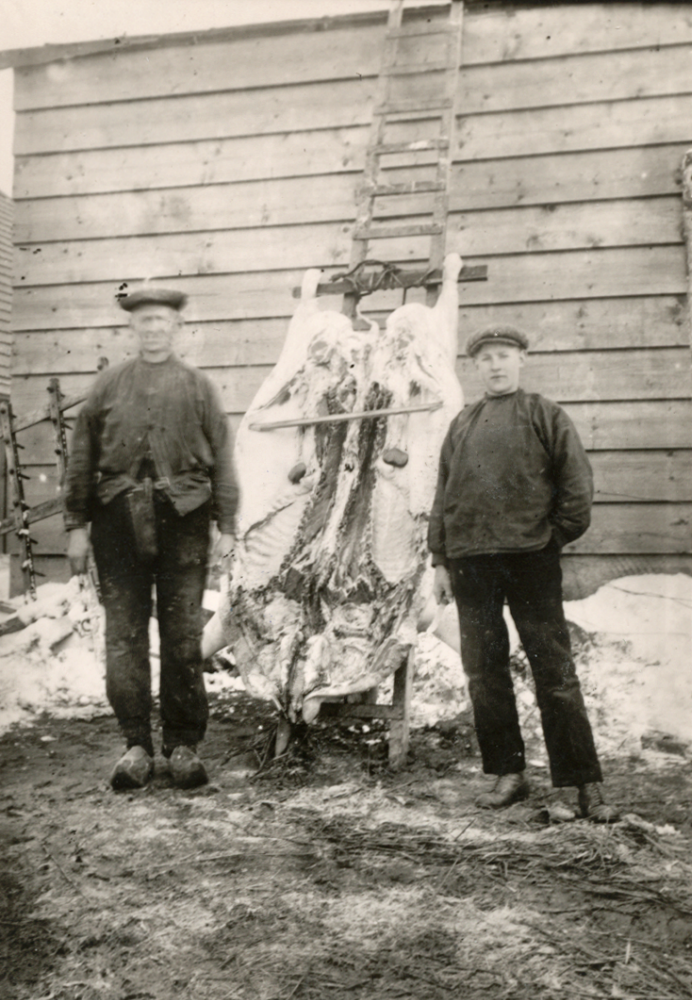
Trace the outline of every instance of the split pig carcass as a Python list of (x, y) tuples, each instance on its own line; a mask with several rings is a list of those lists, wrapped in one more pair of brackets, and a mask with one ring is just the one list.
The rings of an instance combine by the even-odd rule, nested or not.
[(205, 627), (202, 643), (203, 657), (229, 646), (249, 694), (273, 701), (289, 722), (314, 720), (322, 702), (373, 689), (397, 670), (415, 644), (428, 579), (427, 526), (435, 488), (440, 450), (449, 423), (462, 407), (462, 391), (456, 375), (459, 255), (446, 257), (440, 294), (434, 308), (415, 303), (402, 305), (389, 316), (384, 329), (355, 330), (348, 316), (319, 308), (316, 292), (320, 271), (307, 271), (281, 356), (245, 414), (237, 434), (235, 456), (241, 494), (236, 552), (218, 611)]

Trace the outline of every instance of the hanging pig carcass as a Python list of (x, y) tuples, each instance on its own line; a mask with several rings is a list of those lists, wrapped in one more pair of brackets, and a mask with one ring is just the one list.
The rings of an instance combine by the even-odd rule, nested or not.
[[(257, 394), (238, 430), (235, 456), (241, 492), (237, 549), (220, 608), (204, 629), (203, 656), (230, 645), (248, 692), (273, 701), (289, 721), (314, 720), (322, 701), (374, 688), (400, 666), (416, 639), (427, 560), (427, 521), (434, 494), (440, 448), (448, 425), (462, 406), (462, 391), (456, 376), (459, 255), (446, 258), (441, 292), (434, 308), (415, 303), (403, 305), (390, 315), (384, 329), (355, 330), (346, 315), (319, 309), (316, 294), (319, 271), (308, 271), (279, 361)], [(370, 416), (375, 411), (396, 411), (388, 415)]]

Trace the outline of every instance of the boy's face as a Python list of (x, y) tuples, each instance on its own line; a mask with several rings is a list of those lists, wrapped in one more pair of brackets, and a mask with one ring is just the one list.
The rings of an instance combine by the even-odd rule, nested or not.
[(482, 346), (475, 355), (473, 359), (486, 392), (490, 395), (497, 396), (513, 393), (519, 388), (520, 372), (525, 360), (526, 352), (517, 346), (509, 344), (495, 343)]

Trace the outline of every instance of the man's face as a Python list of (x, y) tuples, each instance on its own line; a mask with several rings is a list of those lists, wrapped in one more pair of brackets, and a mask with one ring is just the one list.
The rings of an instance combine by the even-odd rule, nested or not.
[(482, 346), (473, 359), (485, 389), (489, 395), (499, 396), (515, 392), (519, 388), (520, 372), (525, 360), (525, 351), (516, 346), (509, 344), (496, 343)]
[(160, 304), (147, 304), (139, 307), (131, 313), (131, 326), (139, 339), (141, 355), (146, 361), (164, 361), (172, 352), (173, 338), (180, 324), (180, 315), (176, 310), (168, 306)]

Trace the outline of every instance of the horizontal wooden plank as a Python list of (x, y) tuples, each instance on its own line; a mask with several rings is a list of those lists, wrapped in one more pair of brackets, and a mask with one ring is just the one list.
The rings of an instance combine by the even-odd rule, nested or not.
[[(685, 323), (686, 299), (682, 295), (620, 299), (595, 299), (536, 304), (464, 307), (459, 313), (459, 347), (461, 352), (470, 333), (493, 324), (516, 324), (529, 335), (533, 351), (557, 351), (641, 347), (688, 346), (689, 334)], [(80, 329), (18, 333), (13, 368), (17, 375), (65, 371), (94, 372), (101, 356), (115, 364), (134, 353), (138, 347), (127, 325)], [(176, 349), (179, 355), (195, 365), (218, 367), (230, 365), (272, 364), (278, 356), (288, 328), (289, 316), (270, 319), (187, 323), (178, 339)], [(382, 326), (386, 321), (387, 313), (373, 315)]]
[[(356, 178), (343, 174), (248, 184), (180, 189), (170, 191), (25, 201), (18, 204), (16, 241), (22, 245), (40, 242), (43, 248), (47, 242), (200, 232), (328, 222), (352, 222), (355, 216)], [(489, 255), (497, 252), (510, 253), (680, 242), (683, 205), (678, 194), (663, 197), (517, 207), (449, 214), (447, 231), (472, 255)], [(432, 195), (413, 198), (386, 198), (376, 217), (397, 217), (395, 232), (412, 213), (432, 210)], [(382, 233), (382, 226), (377, 224), (373, 232)]]
[(223, 185), (215, 185), (73, 197), (42, 198), (18, 201), (14, 241), (22, 243), (203, 231), (355, 219), (356, 189), (360, 174), (339, 173), (295, 178), (281, 178)]
[(17, 111), (142, 99), (161, 96), (163, 80), (166, 92), (172, 95), (213, 93), (224, 90), (245, 89), (333, 80), (376, 75), (379, 69), (385, 24), (352, 25), (345, 24), (326, 31), (202, 40), (196, 45), (166, 45), (139, 51), (124, 49), (46, 65), (18, 68), (15, 77), (15, 107)]
[(28, 245), (18, 245), (15, 259), (15, 281), (25, 286), (102, 281), (114, 276), (114, 262), (121, 262), (126, 269), (118, 276), (122, 281), (135, 281), (151, 275), (153, 265), (159, 274), (209, 274), (281, 269), (285, 267), (340, 266), (349, 264), (352, 224), (314, 224), (288, 227), (260, 227), (253, 229), (159, 236), (43, 244), (38, 248)]
[[(345, 224), (294, 227), (273, 227), (189, 236), (184, 235), (48, 244), (39, 248), (17, 248), (14, 290), (46, 284), (61, 285), (105, 281), (141, 280), (143, 276), (157, 277), (264, 272), (298, 266), (332, 268), (349, 262), (351, 225)], [(586, 298), (650, 294), (679, 294), (686, 291), (684, 246), (672, 246), (579, 250), (555, 254), (537, 252), (514, 255), (492, 255), (487, 281), (460, 285), (463, 303), (513, 302), (582, 297)], [(401, 264), (424, 264), (430, 251), (427, 237), (378, 241), (378, 258)], [(448, 242), (448, 249), (466, 253), (460, 237)], [(484, 261), (466, 257), (468, 265)], [(119, 263), (128, 270), (115, 271)]]
[[(626, 148), (563, 153), (493, 160), (492, 165), (485, 161), (452, 164), (450, 183), (450, 209), (456, 211), (484, 208), (498, 208), (510, 205), (547, 204), (621, 198), (637, 198), (680, 193), (682, 159), (689, 146), (689, 141), (677, 144), (648, 146), (634, 145)], [(396, 176), (406, 176), (403, 171), (397, 171)]]
[(563, 556), (561, 561), (563, 576), (562, 590), (565, 601), (581, 600), (594, 593), (607, 583), (634, 575), (665, 574), (669, 575), (681, 573), (692, 576), (692, 556), (671, 554), (661, 555), (656, 554), (620, 555), (581, 555), (571, 553)]
[[(592, 455), (600, 451), (649, 450), (653, 453), (661, 450), (692, 449), (692, 400), (645, 400), (634, 402), (564, 402), (564, 407), (572, 419), (585, 446)], [(33, 410), (45, 402), (46, 378), (33, 379), (15, 379), (13, 383), (13, 409), (19, 414)], [(46, 455), (46, 462), (52, 461), (52, 430), (47, 423), (23, 432), (21, 440), (26, 447), (26, 457)], [(93, 380), (92, 376), (61, 378), (61, 385), (64, 391), (74, 393), (87, 391)], [(233, 433), (237, 431), (243, 411), (236, 399), (228, 398), (226, 404)], [(217, 376), (213, 370), (209, 374), (216, 380)]]
[(546, 58), (566, 54), (639, 48), (643, 43), (653, 46), (692, 42), (692, 21), (688, 3), (660, 3), (617, 2), (617, 3), (544, 4), (506, 8), (489, 4), (473, 5), (466, 13), (464, 24), (462, 63), (494, 63)]
[[(15, 103), (18, 111), (159, 97), (162, 80), (166, 79), (168, 92), (177, 95), (202, 94), (228, 90), (336, 80), (378, 74), (385, 29), (383, 24), (337, 26), (330, 31), (247, 38), (209, 39), (197, 45), (162, 46), (144, 51), (121, 50), (48, 65), (18, 68)], [(536, 106), (542, 103), (592, 100), (595, 87), (608, 98), (648, 93), (647, 84), (657, 93), (670, 92), (675, 80), (685, 78), (689, 40), (683, 31), (676, 36), (671, 27), (679, 21), (668, 10), (658, 18), (671, 34), (665, 47), (651, 41), (651, 34), (626, 34), (631, 44), (620, 46), (606, 38), (605, 25), (601, 24), (600, 50), (542, 48), (539, 63), (534, 55), (513, 59), (509, 64), (486, 66), (483, 49), (473, 50), (476, 16), (469, 14), (465, 30), (461, 101), (475, 110)], [(423, 62), (422, 47), (426, 62), (437, 64), (444, 56), (444, 39), (401, 38), (398, 62)], [(516, 18), (505, 17), (496, 26), (505, 43), (509, 32), (516, 46)], [(556, 33), (561, 40), (574, 29), (574, 16), (561, 11), (561, 29)], [(570, 86), (554, 86), (562, 75)], [(233, 64), (234, 73), (229, 77), (228, 66)]]
[(120, 102), (74, 108), (61, 108), (19, 113), (16, 117), (14, 153), (18, 156), (131, 145), (148, 145), (297, 131), (311, 129), (326, 129), (370, 123), (375, 86), (372, 78), (335, 81), (326, 86), (311, 84), (253, 90), (251, 101), (243, 91)]
[[(486, 3), (470, 3), (466, 11), (464, 61), (496, 62), (511, 59), (541, 58), (571, 51), (584, 52), (638, 47), (644, 38), (648, 44), (664, 45), (691, 39), (686, 3), (649, 4), (620, 2), (615, 6), (599, 3), (587, 3), (576, 5), (512, 5), (507, 8)], [(284, 38), (293, 34), (304, 36), (311, 32), (321, 33), (349, 26), (384, 25), (387, 10), (381, 9), (346, 16), (255, 25), (182, 33), (175, 36), (157, 35), (117, 39), (118, 49), (151, 51), (164, 47), (186, 47), (245, 37), (278, 35)], [(107, 40), (11, 51), (5, 53), (5, 65), (18, 67), (74, 58), (85, 58), (94, 53), (114, 53), (114, 42)], [(445, 4), (433, 3), (411, 14), (426, 23), (436, 19), (442, 26), (448, 17)], [(419, 41), (417, 24), (412, 24), (401, 33), (410, 33), (412, 42)]]
[[(363, 169), (367, 127), (356, 128), (264, 136), (159, 147), (124, 148), (21, 158), (16, 161), (15, 193), (18, 224), (28, 225), (21, 199), (91, 195), (101, 192), (142, 191), (153, 205), (152, 218), (156, 218), (156, 189), (201, 186), (213, 200), (215, 184), (350, 172), (357, 174)], [(453, 163), (450, 185), (450, 209), (456, 211), (520, 204), (545, 204), (670, 194), (680, 190), (680, 164), (690, 141), (673, 144), (554, 154), (496, 160), (490, 170), (486, 162)], [(378, 210), (385, 216), (402, 209), (408, 213), (420, 199), (401, 199), (379, 199)], [(245, 192), (241, 189), (227, 192), (218, 191), (222, 212), (231, 210)], [(419, 174), (401, 169), (386, 172), (392, 183), (409, 183)], [(174, 190), (162, 196), (162, 205), (179, 211)], [(30, 210), (45, 220), (50, 207), (37, 201)], [(96, 215), (107, 210), (108, 201), (93, 200)], [(18, 231), (18, 239), (31, 239), (31, 235)], [(134, 210), (133, 228), (141, 211)], [(115, 218), (115, 227), (124, 224)], [(188, 198), (183, 189), (179, 197)]]
[[(566, 554), (575, 553), (594, 555), (617, 554), (689, 554), (691, 543), (692, 504), (657, 503), (624, 504), (594, 504), (591, 527), (583, 537), (565, 548)], [(32, 536), (37, 542), (35, 549), (37, 554), (55, 554), (64, 553), (66, 549), (66, 534), (63, 528), (61, 517), (58, 515), (32, 525)]]
[[(588, 251), (570, 251), (552, 254), (540, 252), (513, 256), (496, 255), (488, 260), (488, 282), (460, 285), (460, 300), (464, 305), (509, 302), (522, 302), (580, 298), (584, 299), (636, 295), (677, 295), (686, 293), (684, 247), (678, 246), (620, 248)], [(477, 263), (474, 259), (467, 259), (466, 264)], [(464, 254), (463, 245), (458, 249)]]
[[(217, 92), (196, 96), (157, 97), (144, 101), (129, 101), (22, 112), (17, 115), (15, 156), (82, 150), (191, 141), (368, 124), (371, 118), (374, 82), (370, 77), (330, 82), (328, 87), (312, 84), (254, 90), (250, 115), (245, 92)], [(665, 142), (682, 141), (690, 137), (685, 125), (692, 99), (683, 74), (678, 89), (681, 94), (609, 100), (607, 84), (595, 89), (589, 104), (564, 104), (564, 98), (556, 98), (557, 107), (545, 107), (545, 96), (537, 108), (521, 108), (484, 113), (462, 103), (463, 113), (457, 133), (463, 160), (589, 148), (605, 148)], [(423, 120), (413, 125), (392, 128), (385, 141), (395, 143), (421, 139), (436, 134), (436, 123)], [(421, 83), (408, 81), (409, 88), (420, 87)], [(558, 96), (559, 88), (548, 88)]]
[[(660, 247), (651, 249), (635, 248), (494, 257), (488, 261), (488, 281), (459, 285), (461, 309), (528, 303), (545, 305), (563, 300), (581, 300), (586, 310), (590, 299), (663, 296), (677, 313), (671, 297), (686, 295), (685, 258), (683, 247)], [(191, 297), (186, 311), (190, 322), (291, 315), (295, 307), (291, 290), (302, 282), (303, 270), (247, 271), (243, 274), (178, 276), (181, 261), (166, 274), (162, 269), (154, 276), (173, 281)], [(111, 281), (67, 287), (65, 279), (58, 292), (54, 286), (15, 287), (12, 318), (13, 331), (107, 326), (122, 320), (114, 298), (122, 275), (115, 275)], [(363, 304), (366, 311), (391, 310), (401, 303), (401, 295), (393, 292), (374, 295)], [(325, 297), (323, 307), (341, 309), (341, 297)], [(315, 259), (309, 263), (327, 268), (327, 276), (334, 274), (329, 262)], [(286, 259), (291, 260), (290, 229), (286, 228)]]
[[(657, 96), (677, 95), (690, 92), (689, 66), (692, 53), (692, 39), (684, 44), (661, 47), (653, 44), (643, 35), (635, 48), (613, 52), (607, 48), (597, 53), (566, 53), (556, 58), (485, 65), (462, 65), (458, 79), (457, 105), (466, 114), (566, 105)], [(565, 28), (570, 14), (564, 12)]]
[(494, 160), (499, 158), (596, 149), (603, 149), (688, 142), (692, 139), (692, 95), (597, 103), (459, 117), (453, 159), (466, 161), (479, 159)]
[[(469, 334), (492, 324), (514, 324), (529, 335), (532, 351), (583, 351), (621, 348), (688, 347), (690, 337), (685, 324), (685, 299), (681, 296), (598, 300), (462, 308), (459, 315), (459, 348), (461, 354)], [(103, 356), (113, 365), (137, 352), (137, 343), (124, 318), (116, 317), (122, 325), (94, 328), (16, 333), (11, 370), (18, 376), (41, 373), (94, 372)], [(269, 319), (186, 323), (176, 341), (176, 351), (185, 360), (202, 367), (272, 364), (278, 356), (287, 332), (289, 316)], [(382, 327), (386, 323), (387, 312), (372, 314)]]
[(357, 171), (363, 170), (365, 146), (369, 129), (363, 125), (355, 127), (235, 138), (210, 141), (173, 143), (162, 146), (132, 146), (115, 149), (98, 149), (39, 156), (15, 157), (14, 195), (16, 199), (119, 191), (142, 190), (181, 186), (211, 185), (249, 180)]
[[(646, 401), (665, 403), (674, 400), (689, 401), (692, 396), (690, 385), (689, 353), (684, 349), (663, 349), (658, 351), (600, 352), (533, 355), (526, 367), (523, 383), (527, 391), (536, 391), (564, 403), (604, 404), (625, 403), (633, 421)], [(213, 368), (209, 372), (218, 384), (227, 412), (242, 413), (247, 409), (270, 369), (269, 364), (235, 368)], [(19, 415), (45, 405), (47, 375), (14, 376), (12, 401), (14, 412)], [(467, 402), (472, 403), (483, 394), (471, 363), (465, 358), (460, 358), (457, 369)], [(61, 390), (68, 397), (81, 395), (93, 381), (94, 374), (60, 373)], [(597, 446), (593, 443), (596, 427), (591, 426), (585, 443), (588, 447), (609, 448), (629, 447), (640, 448), (650, 446), (642, 443), (636, 425), (630, 428), (631, 444), (611, 443), (604, 437)], [(666, 432), (655, 440), (655, 447), (686, 447), (688, 436), (673, 430), (670, 436)], [(586, 417), (593, 422), (601, 420), (608, 407), (598, 405), (598, 409), (589, 411)]]
[[(595, 498), (597, 502), (625, 503), (640, 502), (686, 502), (692, 495), (692, 452), (688, 450), (667, 448), (667, 449), (591, 451), (590, 456), (594, 472)], [(29, 472), (33, 473), (33, 466), (51, 466), (55, 461), (55, 440), (51, 424), (46, 422), (39, 427), (21, 433), (20, 440), (24, 448), (22, 460)]]
[(459, 340), (462, 347), (471, 333), (491, 325), (506, 324), (518, 326), (529, 336), (532, 350), (538, 351), (667, 346), (687, 346), (691, 342), (687, 322), (687, 299), (684, 293), (673, 296), (642, 296), (623, 298), (581, 299), (534, 303), (513, 303), (494, 305), (462, 306), (459, 316)]
[[(692, 399), (692, 375), (690, 371), (690, 354), (688, 348), (648, 349), (536, 354), (530, 356), (522, 379), (527, 391), (539, 391), (551, 398), (573, 402), (636, 400), (651, 399)], [(213, 370), (222, 387), (228, 409), (241, 412), (246, 409), (269, 370), (269, 366), (264, 364), (239, 367), (223, 367)], [(462, 356), (457, 367), (467, 402), (473, 402), (484, 394), (472, 360)], [(47, 377), (49, 373), (71, 377), (74, 370), (68, 355), (62, 372), (43, 364), (43, 374)], [(65, 395), (73, 395), (72, 391), (62, 388)], [(15, 371), (15, 378), (27, 378)]]
[[(291, 270), (276, 272), (248, 272), (242, 275), (222, 276), (201, 275), (193, 277), (159, 273), (158, 277), (172, 281), (190, 297), (184, 314), (190, 324), (199, 321), (235, 320), (251, 317), (291, 316), (295, 308), (292, 289), (301, 284), (304, 270)], [(93, 328), (122, 323), (123, 315), (115, 300), (119, 283), (117, 279), (108, 282), (76, 285), (58, 292), (53, 286), (14, 289), (12, 327), (14, 331), (43, 329), (48, 330), (81, 327)], [(341, 308), (341, 297), (336, 296), (325, 299), (324, 308)], [(392, 294), (388, 297), (395, 303), (397, 297)]]
[[(460, 301), (465, 305), (533, 302), (561, 299), (619, 297), (661, 294), (681, 295), (686, 293), (685, 267), (686, 263), (683, 245), (647, 246), (529, 253), (506, 255), (499, 251), (486, 257), (467, 255), (462, 237), (450, 235), (446, 250), (460, 252), (467, 266), (488, 263), (487, 281), (459, 284)], [(404, 245), (399, 241), (381, 241), (377, 248), (379, 259), (408, 266), (422, 264), (428, 254), (425, 241), (413, 238)], [(373, 296), (368, 306), (377, 309), (377, 297)]]
[[(565, 401), (606, 401), (656, 399), (692, 399), (692, 373), (690, 369), (690, 351), (686, 348), (671, 349), (606, 351), (529, 355), (521, 382), (528, 391), (540, 392), (548, 397)], [(465, 357), (459, 360), (458, 370), (467, 403), (482, 397), (483, 391), (473, 362)]]
[(692, 449), (692, 400), (682, 400), (644, 400), (632, 402), (587, 403), (565, 402), (563, 406), (572, 419), (585, 446), (590, 451), (632, 449)]
[(574, 552), (586, 554), (688, 554), (692, 549), (692, 504), (664, 504), (594, 504), (591, 527), (583, 537), (565, 548), (566, 553)]
[[(138, 341), (126, 325), (91, 329), (19, 334), (12, 369), (18, 375), (65, 372), (86, 373), (95, 371), (100, 358), (106, 357), (111, 365), (117, 364), (138, 352)], [(174, 347), (178, 356), (196, 366), (215, 367), (242, 365), (273, 364), (278, 357), (286, 336), (288, 321), (282, 318), (260, 320), (244, 320), (198, 324), (187, 324), (177, 336)]]
[(629, 199), (507, 208), (450, 214), (448, 218), (448, 238), (473, 256), (571, 249), (681, 243), (682, 206), (679, 194), (666, 197), (642, 199)]
[(692, 452), (688, 450), (648, 451), (612, 451), (592, 452), (590, 456), (594, 474), (595, 502), (688, 502), (692, 494)]

